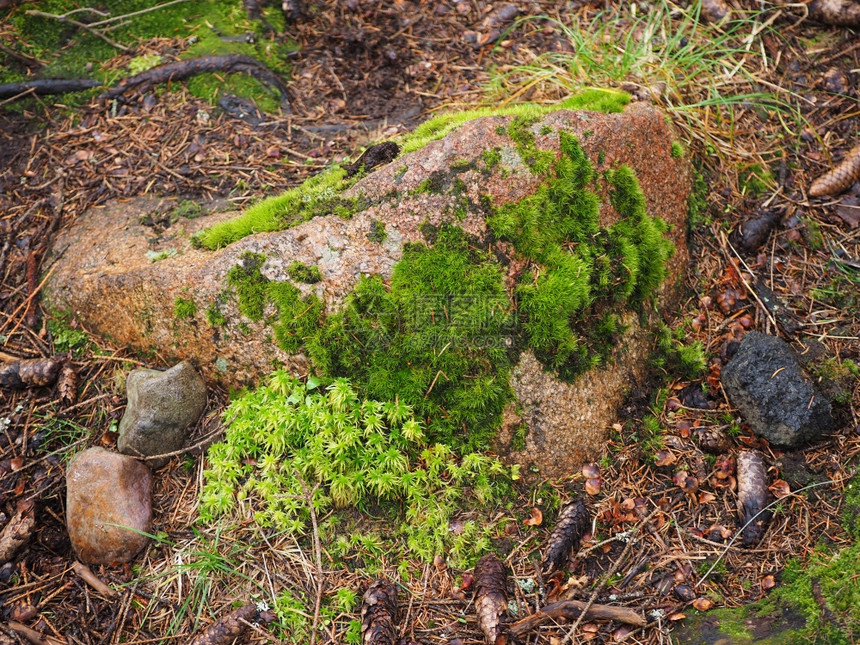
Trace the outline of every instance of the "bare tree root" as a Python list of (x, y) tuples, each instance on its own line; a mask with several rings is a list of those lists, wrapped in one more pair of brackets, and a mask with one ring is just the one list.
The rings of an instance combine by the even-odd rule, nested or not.
[(102, 86), (102, 82), (92, 79), (39, 79), (12, 83), (0, 84), (0, 100), (25, 94), (49, 95), (80, 91)]
[(256, 59), (243, 55), (232, 54), (218, 56), (214, 55), (182, 60), (160, 65), (123, 80), (117, 85), (101, 95), (101, 99), (107, 101), (120, 98), (133, 91), (145, 91), (153, 85), (186, 79), (204, 73), (221, 72), (249, 74), (272, 89), (281, 96), (281, 104), (289, 111), (289, 94), (285, 83), (278, 75)]

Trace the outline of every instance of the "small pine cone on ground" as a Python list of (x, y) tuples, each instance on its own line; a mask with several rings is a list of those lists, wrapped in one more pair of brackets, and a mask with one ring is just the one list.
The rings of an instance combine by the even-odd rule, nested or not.
[(589, 529), (590, 517), (584, 501), (578, 500), (564, 507), (559, 514), (556, 524), (547, 542), (542, 567), (544, 574), (548, 575), (566, 566), (571, 549), (578, 550), (583, 534)]
[(507, 610), (506, 574), (504, 565), (495, 554), (489, 554), (482, 557), (475, 566), (474, 577), (476, 592), (476, 609), (478, 622), (484, 634), (486, 645), (501, 645), (507, 640), (503, 633), (503, 620)]
[(362, 634), (362, 645), (396, 645), (398, 638), (397, 620), (398, 622), (397, 587), (389, 581), (380, 579), (371, 583), (364, 595), (361, 612)]

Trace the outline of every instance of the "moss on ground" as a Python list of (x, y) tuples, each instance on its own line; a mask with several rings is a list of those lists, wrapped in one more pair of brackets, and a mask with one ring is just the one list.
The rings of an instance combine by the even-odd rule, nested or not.
[[(172, 6), (129, 18), (126, 25), (110, 31), (109, 38), (128, 47), (155, 37), (186, 38), (190, 46), (183, 52), (182, 57), (236, 53), (255, 57), (286, 78), (291, 70), (286, 58), (296, 45), (277, 41), (264, 31), (261, 22), (249, 20), (241, 0), (198, 0)], [(159, 62), (155, 56), (133, 58), (125, 68), (108, 69), (105, 63), (122, 52), (98, 37), (52, 19), (25, 14), (32, 8), (46, 13), (63, 14), (81, 6), (73, 0), (47, 0), (39, 2), (26, 2), (12, 9), (9, 21), (16, 33), (15, 51), (49, 62), (40, 74), (44, 78), (94, 78), (110, 86), (125, 76), (135, 74)], [(221, 78), (205, 73), (190, 80), (187, 85), (192, 93), (215, 104), (222, 94), (231, 93), (255, 100), (262, 110), (277, 112), (279, 98), (255, 79), (242, 74), (232, 74)], [(97, 7), (116, 17), (151, 7), (153, 3), (146, 0), (104, 0)], [(0, 51), (0, 83), (27, 79), (26, 70), (19, 69), (13, 57)], [(96, 89), (64, 96), (63, 101), (68, 105), (83, 102), (102, 90)], [(273, 7), (264, 9), (265, 18), (271, 23), (283, 25), (283, 15)], [(253, 34), (252, 42), (227, 42), (220, 37), (235, 37), (246, 33)]]

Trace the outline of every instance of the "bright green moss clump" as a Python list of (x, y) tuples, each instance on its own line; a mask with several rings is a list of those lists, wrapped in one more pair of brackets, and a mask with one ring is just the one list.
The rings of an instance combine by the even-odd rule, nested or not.
[(596, 88), (586, 90), (559, 104), (550, 105), (520, 104), (500, 108), (496, 107), (489, 107), (444, 114), (440, 115), (421, 124), (401, 141), (401, 153), (404, 154), (421, 148), (431, 141), (440, 139), (467, 122), (481, 117), (499, 115), (514, 115), (527, 119), (537, 119), (550, 112), (561, 109), (580, 110), (589, 110), (608, 113), (621, 112), (630, 100), (630, 95), (622, 91)]
[(354, 182), (345, 178), (346, 171), (341, 168), (336, 168), (307, 179), (303, 184), (280, 195), (266, 199), (250, 207), (237, 218), (222, 222), (203, 231), (195, 237), (196, 242), (209, 249), (217, 249), (251, 234), (268, 231), (285, 230), (310, 219), (315, 216), (333, 214), (343, 217), (349, 217), (360, 209), (362, 200), (355, 198), (345, 198), (339, 195)]
[(445, 550), (473, 559), (489, 548), (489, 540), (468, 527), (458, 539), (449, 529), (451, 517), (469, 507), (473, 508), (502, 500), (516, 471), (505, 467), (494, 458), (474, 453), (457, 458), (447, 445), (428, 443), (422, 424), (402, 398), (384, 402), (362, 398), (347, 380), (338, 379), (323, 391), (314, 379), (306, 385), (282, 371), (273, 374), (266, 385), (235, 400), (223, 414), (231, 420), (224, 441), (209, 448), (200, 501), (200, 516), (204, 523), (233, 512), (238, 506), (250, 506), (258, 523), (274, 530), (305, 534), (310, 516), (303, 498), (302, 480), (310, 487), (319, 483), (313, 505), (321, 516), (333, 508), (356, 507), (362, 509), (373, 502), (397, 505), (404, 510), (396, 513), (395, 534), (403, 535), (408, 550), (428, 561)]
[(555, 177), (531, 196), (518, 203), (504, 204), (487, 222), (496, 235), (513, 243), (518, 253), (533, 262), (533, 268), (522, 275), (516, 291), (521, 319), (529, 345), (544, 364), (558, 372), (562, 378), (571, 379), (600, 362), (608, 353), (613, 336), (620, 330), (616, 314), (621, 309), (639, 305), (652, 295), (666, 275), (666, 263), (673, 250), (672, 243), (663, 237), (666, 227), (662, 221), (646, 214), (644, 196), (631, 169), (623, 166), (608, 174), (612, 203), (623, 218), (609, 229), (599, 227), (599, 199), (588, 187), (595, 179), (595, 173), (574, 136), (560, 132), (562, 154), (555, 166)]
[(182, 320), (190, 318), (196, 314), (197, 308), (195, 303), (193, 300), (177, 297), (174, 302), (174, 314), (176, 318)]
[[(501, 269), (486, 249), (474, 245), (460, 228), (445, 226), (437, 232), (435, 246), (407, 245), (401, 261), (395, 266), (389, 289), (379, 277), (363, 278), (340, 312), (330, 316), (320, 334), (309, 344), (310, 355), (318, 371), (335, 376), (348, 376), (367, 396), (382, 400), (400, 398), (428, 421), (430, 436), (454, 445), (483, 446), (492, 435), (506, 401), (511, 398), (506, 373), (512, 363), (506, 339), (510, 339), (512, 323), (509, 300), (504, 289)], [(461, 435), (468, 428), (468, 436)]]

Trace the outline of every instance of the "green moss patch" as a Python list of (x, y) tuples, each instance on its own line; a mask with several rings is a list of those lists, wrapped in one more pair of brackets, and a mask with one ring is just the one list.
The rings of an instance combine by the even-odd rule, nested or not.
[[(510, 371), (524, 349), (532, 349), (546, 368), (568, 381), (604, 361), (622, 329), (621, 315), (647, 303), (664, 279), (673, 244), (665, 238), (666, 224), (646, 213), (644, 196), (632, 170), (625, 166), (597, 175), (574, 136), (561, 132), (561, 155), (544, 185), (528, 198), (496, 208), (484, 202), (491, 236), (478, 240), (450, 223), (437, 228), (425, 222), (420, 228), (427, 243), (406, 244), (388, 285), (379, 276), (363, 277), (338, 311), (326, 316), (322, 301), (314, 295), (303, 297), (292, 283), (271, 281), (260, 273), (265, 257), (247, 251), (228, 273), (227, 282), (236, 295), (240, 312), (251, 320), (262, 320), (268, 311), (276, 342), (288, 353), (305, 352), (318, 376), (349, 378), (364, 396), (377, 400), (403, 400), (426, 425), (429, 437), (463, 451), (486, 447), (498, 427), (504, 407), (514, 397), (509, 385)], [(600, 226), (597, 186), (602, 180), (621, 219), (611, 227)], [(520, 273), (511, 299), (504, 285), (508, 262), (515, 260), (527, 268)], [(305, 281), (316, 277), (312, 268), (296, 264), (287, 270), (292, 280)], [(441, 190), (457, 190), (456, 181), (441, 181)], [(510, 243), (505, 251), (495, 245), (497, 238)]]
[(304, 342), (316, 332), (319, 319), (324, 309), (322, 301), (315, 295), (301, 296), (301, 292), (290, 283), (272, 281), (262, 275), (260, 270), (265, 260), (265, 255), (248, 252), (241, 255), (241, 261), (228, 271), (227, 282), (236, 292), (240, 312), (253, 321), (262, 320), (267, 305), (273, 305), (275, 312), (270, 322), (274, 328), (276, 343), (286, 351), (295, 353), (301, 348)]
[(241, 216), (218, 224), (206, 229), (195, 236), (195, 242), (209, 249), (217, 249), (254, 233), (289, 229), (316, 216), (333, 214), (343, 217), (349, 217), (363, 207), (362, 200), (355, 198), (344, 198), (340, 194), (355, 182), (345, 178), (346, 171), (339, 167), (310, 178), (299, 186), (280, 195), (263, 200), (245, 210)]
[(314, 266), (309, 266), (301, 262), (296, 261), (290, 264), (287, 271), (290, 278), (298, 282), (309, 284), (314, 284), (322, 281), (322, 275), (318, 267)]
[[(458, 538), (450, 529), (450, 520), (462, 510), (500, 502), (510, 488), (507, 482), (517, 474), (491, 457), (472, 453), (459, 458), (445, 445), (428, 443), (421, 422), (401, 398), (383, 402), (363, 398), (347, 380), (337, 379), (324, 390), (314, 378), (304, 385), (283, 371), (274, 373), (264, 386), (235, 400), (223, 414), (233, 420), (227, 427), (225, 440), (209, 448), (200, 501), (200, 518), (205, 522), (229, 514), (239, 506), (252, 505), (257, 523), (276, 530), (302, 534), (308, 530), (309, 513), (303, 498), (303, 483), (319, 485), (313, 503), (320, 516), (336, 508), (357, 507), (364, 510), (371, 503), (394, 505), (392, 514), (409, 551), (427, 561), (447, 550), (455, 562), (465, 565), (464, 556), (471, 562), (490, 547), (489, 538), (480, 535), (472, 519)], [(337, 555), (338, 547), (334, 544), (330, 550)]]
[[(286, 57), (296, 46), (276, 40), (263, 30), (261, 23), (249, 20), (241, 0), (199, 0), (167, 7), (129, 18), (124, 25), (110, 31), (109, 38), (125, 46), (135, 46), (139, 41), (159, 37), (188, 39), (190, 46), (181, 57), (235, 53), (251, 56), (262, 61), (277, 73), (287, 77), (291, 69)], [(110, 86), (125, 76), (135, 74), (161, 62), (156, 55), (133, 58), (126, 69), (106, 69), (103, 64), (121, 52), (98, 37), (55, 20), (26, 14), (29, 8), (58, 15), (81, 7), (73, 0), (47, 0), (43, 2), (26, 2), (12, 9), (9, 22), (15, 31), (14, 46), (16, 51), (50, 62), (41, 73), (42, 78), (95, 78)], [(220, 80), (211, 74), (194, 77), (187, 83), (192, 93), (215, 103), (225, 91), (256, 100), (263, 110), (278, 111), (277, 97), (252, 78), (237, 73)], [(153, 7), (149, 0), (104, 0), (96, 8), (109, 12), (112, 17)], [(27, 71), (18, 68), (13, 57), (0, 51), (0, 82), (24, 81)], [(272, 8), (264, 10), (268, 21), (283, 24), (283, 14)], [(226, 42), (222, 37), (235, 37), (246, 33), (254, 35), (245, 42)], [(78, 93), (78, 101), (82, 101), (102, 90)], [(65, 104), (73, 104), (76, 100), (65, 97)]]
[(193, 300), (177, 297), (174, 302), (174, 314), (177, 319), (182, 320), (191, 318), (196, 314), (197, 306)]
[[(513, 323), (509, 299), (504, 289), (501, 269), (487, 249), (474, 245), (460, 228), (445, 226), (437, 233), (435, 245), (413, 244), (406, 247), (401, 261), (396, 265), (388, 289), (379, 277), (363, 278), (341, 311), (329, 317), (323, 329), (308, 347), (314, 364), (322, 373), (338, 376), (348, 375), (369, 397), (385, 400), (400, 397), (427, 421), (431, 437), (453, 445), (484, 446), (492, 434), (510, 394), (507, 378), (512, 359), (507, 346)], [(468, 427), (469, 437), (457, 436)]]
[(518, 253), (532, 262), (532, 268), (522, 274), (516, 290), (518, 308), (529, 345), (542, 363), (556, 371), (562, 378), (571, 379), (600, 362), (609, 352), (614, 335), (620, 330), (617, 315), (622, 309), (641, 305), (665, 279), (667, 261), (674, 248), (664, 236), (666, 224), (646, 214), (644, 196), (631, 169), (623, 166), (608, 174), (613, 204), (623, 218), (610, 229), (599, 227), (599, 198), (588, 187), (597, 177), (574, 136), (561, 132), (562, 155), (555, 167), (555, 177), (531, 196), (518, 203), (504, 204), (487, 222), (496, 235), (512, 242)]

